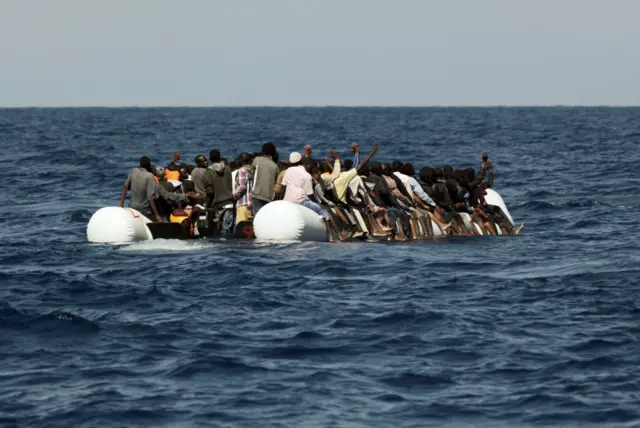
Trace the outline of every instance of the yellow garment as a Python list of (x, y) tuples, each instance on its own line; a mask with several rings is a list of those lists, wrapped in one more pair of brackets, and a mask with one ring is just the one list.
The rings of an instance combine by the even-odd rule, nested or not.
[(334, 188), (336, 195), (341, 202), (346, 203), (346, 193), (349, 183), (352, 179), (358, 175), (358, 169), (354, 168), (348, 171), (343, 172), (335, 179), (334, 184)]
[(176, 170), (173, 170), (165, 169), (164, 175), (165, 175), (166, 180), (170, 181), (175, 180), (179, 180), (180, 176), (180, 172)]
[(170, 216), (170, 222), (175, 223), (181, 223), (185, 220), (190, 218), (186, 215), (174, 215), (173, 212)]
[(250, 207), (245, 206), (241, 206), (236, 209), (236, 224), (238, 224), (244, 221), (249, 221), (253, 219), (252, 211)]
[(334, 161), (334, 165), (333, 169), (331, 173), (326, 172), (321, 174), (321, 178), (322, 178), (325, 184), (325, 186), (330, 186), (336, 179), (340, 174), (341, 172), (341, 168), (339, 160)]

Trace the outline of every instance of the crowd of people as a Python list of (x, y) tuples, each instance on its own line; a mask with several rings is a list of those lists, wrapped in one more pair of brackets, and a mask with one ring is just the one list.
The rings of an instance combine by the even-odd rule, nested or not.
[[(266, 142), (259, 153), (242, 153), (230, 162), (216, 149), (210, 150), (209, 157), (197, 154), (194, 165), (183, 162), (181, 152), (177, 150), (167, 168), (155, 167), (148, 156), (141, 156), (139, 166), (129, 173), (121, 194), (120, 206), (124, 207), (126, 196), (130, 192), (129, 206), (157, 222), (179, 223), (193, 235), (208, 229), (225, 238), (235, 234), (238, 227), (249, 224), (257, 213), (268, 203), (279, 199), (302, 205), (312, 210), (322, 217), (331, 241), (381, 238), (400, 240), (419, 239), (440, 234), (449, 235), (516, 235), (524, 225), (514, 226), (498, 206), (491, 205), (485, 200), (486, 190), (493, 185), (494, 173), (492, 162), (486, 153), (482, 155), (479, 169), (455, 169), (449, 165), (438, 167), (425, 166), (417, 172), (412, 164), (396, 161), (385, 163), (371, 161), (378, 149), (377, 143), (362, 160), (359, 145), (350, 144), (351, 158), (341, 159), (336, 151), (330, 149), (328, 157), (314, 159), (312, 146), (307, 145), (302, 152), (292, 152), (286, 160), (280, 161), (275, 144)], [(434, 231), (437, 226), (441, 233)]]

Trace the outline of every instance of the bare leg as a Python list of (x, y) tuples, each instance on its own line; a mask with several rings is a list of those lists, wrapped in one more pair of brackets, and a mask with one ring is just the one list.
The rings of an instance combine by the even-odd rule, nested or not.
[(323, 221), (329, 237), (329, 242), (337, 242), (337, 239), (335, 235), (331, 226), (330, 221), (331, 220), (323, 220)]
[(519, 226), (515, 227), (511, 230), (511, 235), (518, 235), (524, 226), (524, 224), (520, 224)]
[(437, 218), (434, 214), (430, 213), (428, 213), (430, 219), (432, 219), (443, 231), (444, 233), (450, 226), (451, 228), (451, 222), (447, 223), (444, 222)]
[(497, 231), (495, 229), (493, 225), (490, 221), (487, 221), (484, 223), (486, 227), (491, 235), (497, 235)]

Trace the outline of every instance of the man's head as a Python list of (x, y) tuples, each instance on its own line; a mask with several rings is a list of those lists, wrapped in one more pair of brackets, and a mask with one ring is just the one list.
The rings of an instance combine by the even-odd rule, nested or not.
[(467, 180), (467, 182), (471, 183), (474, 180), (475, 176), (475, 170), (472, 168), (468, 168), (464, 170), (464, 173)]
[(189, 175), (189, 173), (187, 167), (185, 166), (186, 167), (181, 167), (179, 170), (179, 181), (183, 181), (188, 179)]
[(370, 173), (370, 167), (367, 165), (365, 165), (361, 167), (359, 173), (360, 176), (368, 177)]
[(148, 171), (149, 172), (154, 173), (154, 171), (152, 169), (151, 163), (151, 159), (147, 156), (142, 156), (139, 162), (140, 168), (142, 168)]
[(302, 159), (302, 155), (298, 152), (292, 152), (289, 157), (289, 162), (290, 166), (297, 166), (301, 163)]
[(454, 171), (453, 167), (449, 165), (445, 165), (442, 169), (444, 178), (447, 179), (454, 178)]
[(203, 155), (198, 155), (197, 157), (196, 155), (195, 162), (197, 167), (206, 168), (207, 168), (208, 164), (208, 162), (205, 156)]
[(444, 178), (443, 174), (443, 170), (440, 168), (435, 168), (433, 171), (433, 177), (435, 180), (439, 180)]
[(347, 159), (343, 161), (343, 170), (347, 171), (351, 169), (353, 166), (353, 160), (351, 159)]
[(212, 163), (216, 163), (220, 162), (221, 158), (221, 156), (220, 151), (216, 149), (212, 149), (210, 152), (209, 156), (210, 160)]
[(318, 167), (314, 166), (311, 169), (311, 174), (314, 180), (319, 181), (321, 177), (321, 171)]
[(250, 154), (245, 152), (244, 152), (240, 154), (238, 160), (241, 166), (250, 165), (252, 161), (252, 158)]
[(276, 154), (276, 147), (273, 143), (269, 142), (267, 142), (262, 145), (262, 149), (261, 151), (263, 155), (270, 156), (273, 158)]
[(407, 163), (402, 166), (402, 173), (410, 177), (414, 177), (415, 175), (415, 171), (413, 166), (411, 163)]
[(310, 175), (313, 168), (318, 168), (320, 171), (320, 164), (318, 161), (314, 160), (306, 160), (304, 163), (305, 169)]
[(427, 183), (431, 183), (433, 179), (434, 173), (434, 172), (433, 168), (426, 166), (427, 167), (423, 167), (420, 171), (420, 178), (423, 182)]
[(378, 162), (373, 162), (370, 167), (370, 172), (375, 174), (378, 175), (382, 175), (382, 170), (383, 172), (382, 165), (382, 164)]
[(391, 170), (392, 168), (393, 172), (401, 172), (403, 165), (401, 161), (396, 160), (394, 161), (393, 161), (391, 165)]

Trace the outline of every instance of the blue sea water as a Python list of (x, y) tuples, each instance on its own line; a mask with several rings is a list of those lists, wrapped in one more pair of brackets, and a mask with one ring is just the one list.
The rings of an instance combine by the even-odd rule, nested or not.
[[(640, 108), (240, 108), (196, 109), (0, 109), (0, 170), (4, 171), (0, 260), (0, 427), (435, 427), (640, 426), (640, 253), (637, 214), (640, 207)], [(311, 143), (317, 155), (334, 148), (347, 156), (349, 143), (357, 142), (365, 150), (380, 141), (378, 159), (411, 161), (416, 165), (478, 167), (481, 152), (488, 151), (496, 170), (495, 189), (503, 196), (516, 222), (526, 225), (517, 237), (477, 237), (404, 244), (328, 243), (263, 244), (255, 242), (157, 241), (121, 246), (92, 245), (86, 241), (86, 225), (97, 208), (116, 204), (126, 175), (144, 153), (165, 166), (176, 148), (189, 160), (216, 147), (229, 159), (242, 151), (257, 151), (266, 140), (274, 141), (282, 155)]]

